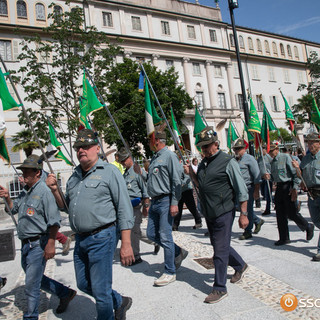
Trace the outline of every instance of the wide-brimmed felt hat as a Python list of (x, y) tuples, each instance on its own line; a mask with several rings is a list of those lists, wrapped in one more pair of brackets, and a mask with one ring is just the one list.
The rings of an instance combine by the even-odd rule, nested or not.
[(98, 140), (95, 134), (92, 130), (88, 129), (82, 129), (78, 134), (75, 142), (73, 146), (74, 148), (78, 148), (92, 145), (96, 145), (98, 144)]
[(30, 155), (30, 156), (26, 158), (22, 164), (23, 165), (18, 166), (17, 169), (26, 169), (30, 168), (31, 169), (35, 169), (42, 170), (43, 168), (43, 163), (40, 159), (40, 156), (36, 155)]
[(277, 141), (273, 141), (270, 145), (270, 151), (272, 151), (278, 148), (279, 148), (279, 142)]
[(311, 132), (313, 133), (310, 133), (306, 136), (305, 141), (320, 141), (320, 134), (316, 132)]
[(127, 159), (130, 155), (126, 148), (124, 147), (122, 147), (117, 153), (119, 163), (120, 162), (121, 162)]
[(246, 143), (245, 145), (244, 139), (239, 138), (238, 141), (237, 139), (233, 146), (233, 149), (239, 149), (246, 148)]
[(212, 143), (218, 141), (217, 133), (214, 131), (212, 126), (207, 126), (206, 128), (201, 131), (198, 135), (198, 141), (196, 146), (199, 147), (201, 147)]

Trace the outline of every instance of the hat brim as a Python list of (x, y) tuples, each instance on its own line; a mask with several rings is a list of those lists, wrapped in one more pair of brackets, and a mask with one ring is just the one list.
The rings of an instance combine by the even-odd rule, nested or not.
[(128, 159), (130, 155), (128, 154), (124, 155), (118, 154), (118, 161), (121, 162), (127, 159), (127, 157)]
[(202, 148), (200, 147), (205, 146), (213, 143), (217, 141), (217, 140), (210, 139), (212, 140), (198, 142), (196, 145), (196, 146)]
[(246, 147), (245, 145), (241, 145), (239, 146), (235, 146), (231, 149), (235, 150), (239, 150), (242, 149)]
[(33, 169), (42, 170), (42, 168), (40, 168), (30, 164), (31, 165), (25, 164), (23, 164), (19, 166), (16, 168), (20, 170), (23, 169)]

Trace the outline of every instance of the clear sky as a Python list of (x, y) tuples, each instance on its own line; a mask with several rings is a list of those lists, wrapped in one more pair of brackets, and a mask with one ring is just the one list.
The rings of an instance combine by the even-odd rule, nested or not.
[[(284, 35), (320, 43), (320, 0), (238, 0), (239, 8), (234, 9), (234, 14), (236, 25), (242, 26)], [(220, 0), (219, 4), (221, 11), (223, 21), (230, 23), (230, 15), (228, 7), (228, 0)], [(199, 0), (200, 5), (215, 7), (215, 0)], [(195, 0), (183, 0), (185, 1), (195, 3)]]

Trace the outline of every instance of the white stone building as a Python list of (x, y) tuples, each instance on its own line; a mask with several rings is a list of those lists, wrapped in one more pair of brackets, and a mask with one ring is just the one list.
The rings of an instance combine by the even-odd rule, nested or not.
[[(122, 0), (118, 1), (88, 0), (86, 1), (71, 1), (71, 7), (80, 6), (84, 8), (87, 25), (95, 25), (99, 31), (107, 33), (111, 39), (120, 38), (127, 57), (134, 59), (149, 61), (162, 70), (174, 66), (179, 75), (179, 80), (199, 105), (209, 124), (214, 126), (226, 117), (232, 119), (241, 133), (243, 127), (239, 115), (244, 119), (243, 111), (241, 109), (241, 90), (231, 25), (222, 21), (220, 9), (176, 0)], [(309, 81), (306, 61), (311, 51), (320, 52), (320, 44), (248, 28), (237, 27), (241, 56), (246, 88), (250, 89), (255, 103), (262, 118), (262, 110), (257, 96), (261, 95), (278, 127), (286, 127), (283, 101), (278, 89), (281, 88), (290, 105), (294, 105), (303, 93), (297, 92), (298, 84), (305, 84)], [(18, 69), (19, 63), (16, 58), (21, 51), (21, 42), (24, 36), (29, 35), (48, 25), (47, 17), (51, 0), (0, 0), (0, 52), (10, 69)], [(183, 135), (185, 145), (194, 153), (195, 151), (193, 134), (194, 110), (187, 110), (184, 123), (189, 130), (189, 135)], [(5, 114), (8, 129), (7, 133), (8, 143), (12, 147), (10, 136), (20, 130), (17, 121), (17, 112), (13, 111)], [(226, 137), (227, 121), (226, 128), (218, 133), (222, 148), (226, 148)], [(71, 10), (63, 1), (56, 0), (56, 10)], [(22, 162), (23, 154), (12, 154), (12, 162)], [(21, 29), (17, 35), (14, 30), (18, 25)]]

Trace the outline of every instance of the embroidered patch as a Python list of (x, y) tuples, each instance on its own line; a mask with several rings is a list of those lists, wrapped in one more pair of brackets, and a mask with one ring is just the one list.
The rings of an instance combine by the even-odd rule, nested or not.
[(285, 169), (279, 169), (279, 176), (285, 176)]
[(158, 168), (154, 168), (153, 171), (154, 174), (158, 174), (159, 173), (159, 169)]
[(27, 213), (28, 216), (33, 216), (35, 212), (36, 211), (32, 208), (28, 208), (26, 213)]
[(40, 196), (36, 195), (35, 195), (31, 197), (33, 198), (31, 199), (35, 199), (40, 200)]
[(317, 177), (320, 177), (320, 170), (316, 170), (316, 172), (315, 173)]
[(127, 185), (128, 190), (129, 189), (131, 189), (131, 184), (129, 182)]

